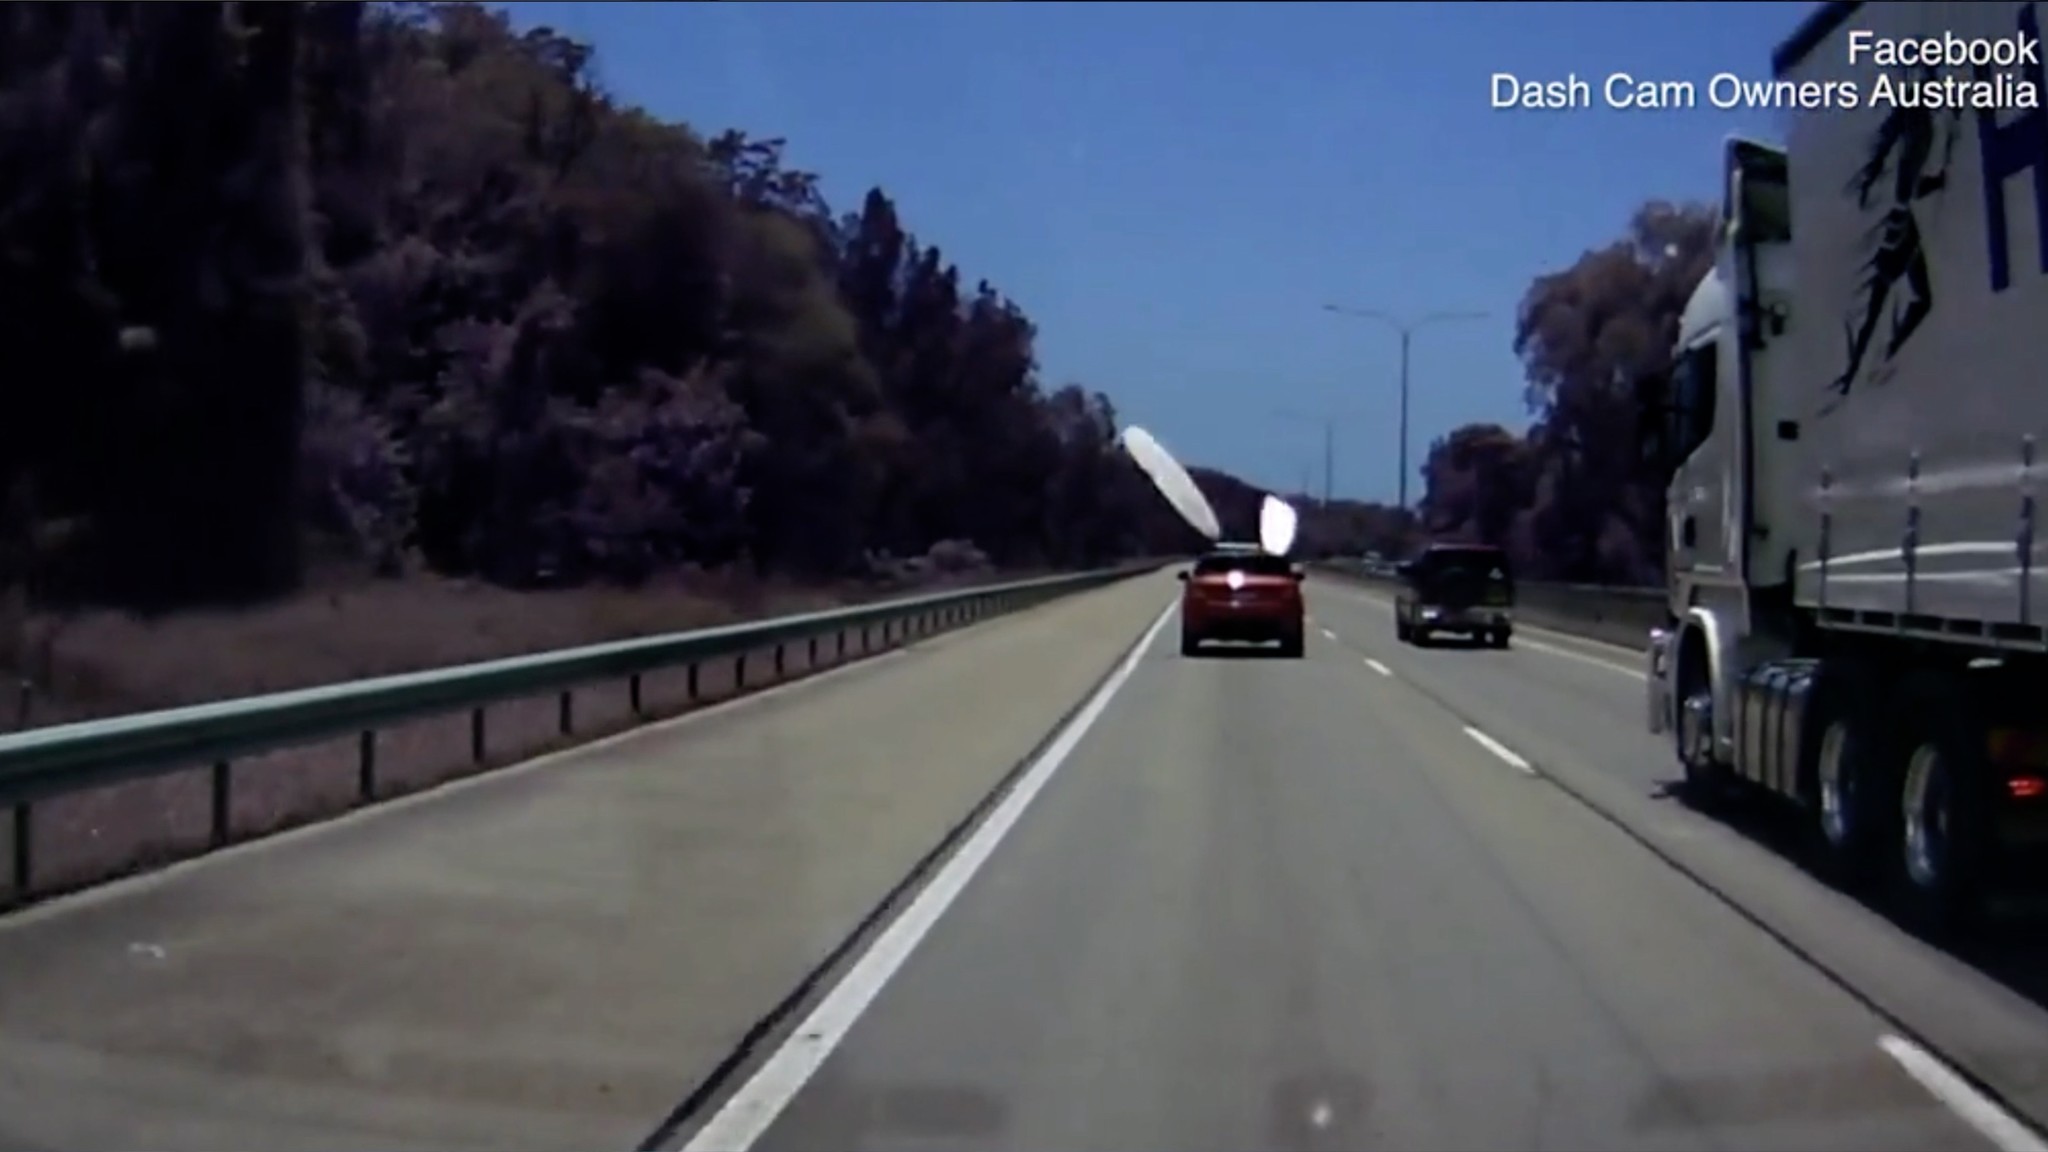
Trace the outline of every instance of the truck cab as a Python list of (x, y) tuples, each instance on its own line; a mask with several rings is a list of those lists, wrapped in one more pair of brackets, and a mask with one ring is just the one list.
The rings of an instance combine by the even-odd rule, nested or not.
[(1653, 732), (1679, 725), (1689, 760), (1733, 746), (1731, 687), (1717, 672), (1773, 655), (1773, 636), (1756, 628), (1754, 619), (1789, 596), (1794, 556), (1792, 533), (1773, 529), (1791, 522), (1797, 511), (1784, 505), (1794, 485), (1777, 446), (1798, 440), (1800, 415), (1785, 402), (1798, 371), (1787, 336), (1793, 321), (1791, 239), (1786, 154), (1779, 148), (1737, 137), (1724, 146), (1724, 195), (1717, 258), (1682, 310), (1670, 371), (1637, 382), (1638, 404), (1645, 421), (1641, 441), (1654, 467), (1666, 474), (1668, 616), (1672, 625), (1653, 634), (1648, 651), (1651, 676), (1650, 724)]

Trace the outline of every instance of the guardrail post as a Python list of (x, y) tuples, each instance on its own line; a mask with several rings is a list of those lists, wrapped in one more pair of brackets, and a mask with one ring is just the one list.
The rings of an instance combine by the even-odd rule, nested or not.
[(12, 862), (13, 897), (17, 902), (26, 900), (30, 894), (33, 881), (32, 862), (33, 806), (24, 802), (12, 806)]
[(376, 731), (367, 729), (358, 734), (358, 791), (359, 803), (372, 804), (377, 798), (376, 769)]
[(211, 770), (210, 807), (211, 816), (210, 839), (211, 847), (218, 849), (229, 843), (231, 828), (232, 769), (229, 761), (221, 760), (213, 763)]
[(785, 656), (785, 646), (778, 642), (773, 648), (773, 669), (775, 679), (779, 680), (784, 677), (786, 665)]
[(573, 733), (573, 690), (564, 690), (559, 694), (558, 705), (558, 732), (562, 735), (569, 735)]
[(687, 698), (689, 702), (693, 703), (698, 699), (700, 686), (699, 664), (691, 663), (687, 669)]
[(734, 668), (734, 679), (733, 688), (735, 693), (742, 691), (746, 685), (746, 677), (747, 657), (744, 652), (735, 657)]
[(634, 672), (629, 678), (629, 710), (636, 717), (643, 715), (642, 675)]
[(818, 644), (816, 636), (807, 638), (807, 669), (815, 669), (818, 662)]
[(484, 761), (486, 753), (485, 724), (485, 710), (481, 707), (472, 709), (470, 719), (470, 732), (472, 762), (480, 764)]
[(847, 630), (841, 629), (836, 634), (836, 661), (843, 661), (846, 655), (847, 645)]

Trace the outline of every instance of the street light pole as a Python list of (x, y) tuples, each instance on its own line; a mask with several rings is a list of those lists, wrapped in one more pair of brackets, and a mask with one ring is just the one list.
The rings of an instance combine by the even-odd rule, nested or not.
[(1398, 508), (1404, 512), (1408, 510), (1410, 419), (1410, 370), (1412, 339), (1415, 332), (1429, 325), (1487, 318), (1484, 312), (1469, 311), (1429, 313), (1410, 321), (1384, 311), (1355, 309), (1325, 303), (1324, 311), (1349, 318), (1371, 320), (1387, 325), (1397, 334), (1399, 341), (1399, 408), (1397, 462), (1398, 470)]
[(1334, 455), (1334, 421), (1326, 420), (1324, 426), (1324, 479), (1322, 503), (1326, 509), (1333, 499)]
[(1399, 470), (1397, 507), (1405, 513), (1409, 506), (1408, 500), (1410, 429), (1410, 365), (1413, 328), (1403, 326), (1399, 328), (1399, 401), (1397, 466)]
[[(1279, 418), (1319, 424), (1323, 434), (1323, 470), (1322, 503), (1326, 508), (1334, 499), (1335, 430), (1339, 413), (1328, 413), (1314, 415), (1297, 411), (1282, 409), (1273, 414)], [(1303, 484), (1303, 496), (1309, 495), (1309, 485)]]

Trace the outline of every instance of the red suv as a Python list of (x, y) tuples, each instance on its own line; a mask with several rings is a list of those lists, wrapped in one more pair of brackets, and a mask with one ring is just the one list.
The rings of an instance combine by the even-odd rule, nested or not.
[(1213, 640), (1276, 641), (1283, 657), (1296, 658), (1303, 656), (1305, 613), (1301, 573), (1283, 556), (1274, 556), (1250, 547), (1234, 548), (1227, 545), (1197, 560), (1192, 568), (1178, 574), (1185, 586), (1180, 607), (1182, 656), (1195, 656), (1204, 642)]

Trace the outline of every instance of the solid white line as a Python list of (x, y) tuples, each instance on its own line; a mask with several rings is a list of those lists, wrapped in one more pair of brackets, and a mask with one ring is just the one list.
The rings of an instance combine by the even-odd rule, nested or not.
[(1528, 639), (1519, 639), (1517, 647), (1566, 658), (1611, 672), (1641, 680), (1646, 678), (1646, 673), (1641, 669), (1629, 667), (1585, 653)]
[(1479, 729), (1467, 725), (1464, 730), (1469, 737), (1507, 764), (1526, 775), (1535, 776), (1536, 772), (1529, 762), (1514, 751)]
[(1383, 663), (1375, 659), (1367, 657), (1364, 661), (1366, 665), (1376, 672), (1383, 676), (1391, 677), (1393, 674), (1391, 669)]
[[(1631, 650), (1619, 645), (1589, 637), (1578, 636), (1537, 625), (1518, 623), (1515, 627), (1515, 647), (1568, 658), (1638, 679), (1644, 679), (1646, 675), (1641, 669), (1569, 648), (1527, 638), (1531, 632), (1581, 645), (1609, 650), (1621, 655), (1634, 655)], [(1369, 592), (1358, 594), (1357, 600), (1391, 614), (1394, 608), (1389, 601)]]
[(2048, 1145), (2027, 1126), (1981, 1094), (1935, 1056), (1916, 1044), (1895, 1035), (1885, 1035), (1878, 1040), (1879, 1047), (1894, 1059), (1908, 1075), (1967, 1124), (2004, 1152), (2048, 1152)]
[(1020, 777), (1014, 787), (889, 927), (876, 939), (799, 1026), (684, 1147), (684, 1152), (747, 1152), (812, 1077), (970, 881), (1107, 708), (1175, 612), (1176, 605), (1167, 606), (1117, 668)]

